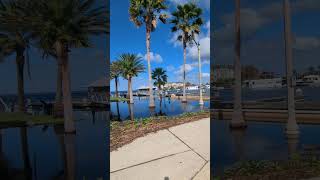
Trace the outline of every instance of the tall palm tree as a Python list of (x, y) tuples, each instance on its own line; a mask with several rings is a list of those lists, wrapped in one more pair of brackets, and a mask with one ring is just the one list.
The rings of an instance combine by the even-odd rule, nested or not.
[(10, 0), (6, 1), (4, 0), (0, 0), (0, 60), (12, 55), (16, 55), (17, 81), (18, 107), (18, 112), (25, 112), (25, 107), (24, 84), (24, 69), (26, 61), (27, 53), (27, 49), (29, 45), (29, 39), (31, 38), (25, 29), (20, 26), (20, 21), (21, 17), (25, 16), (24, 12), (19, 7), (25, 2), (21, 0)]
[(284, 0), (283, 3), (284, 22), (285, 24), (284, 32), (285, 34), (285, 47), (286, 67), (287, 88), (288, 96), (287, 106), (288, 110), (288, 119), (287, 123), (286, 130), (287, 135), (293, 136), (297, 136), (299, 133), (298, 126), (296, 121), (295, 108), (295, 93), (293, 81), (294, 81), (293, 74), (293, 69), (292, 48), (292, 44), (291, 27), (290, 6), (289, 0)]
[(149, 105), (150, 109), (155, 107), (153, 95), (153, 89), (151, 73), (150, 51), (150, 47), (151, 33), (152, 32), (156, 29), (158, 18), (162, 23), (166, 23), (167, 15), (161, 12), (166, 9), (168, 8), (165, 4), (165, 0), (131, 0), (130, 3), (129, 14), (130, 12), (130, 19), (137, 27), (141, 27), (144, 23), (145, 24), (146, 30), (146, 43), (147, 55), (148, 67), (149, 89)]
[(34, 6), (33, 11), (34, 20), (31, 24), (31, 28), (37, 42), (42, 49), (47, 50), (52, 50), (56, 53), (58, 65), (61, 65), (62, 73), (62, 88), (65, 124), (65, 132), (75, 132), (75, 127), (73, 119), (73, 114), (70, 79), (69, 54), (73, 48), (90, 47), (90, 36), (94, 35), (107, 34), (107, 9), (103, 6), (96, 6), (96, 0), (53, 0), (49, 1), (45, 0), (34, 0), (33, 3)]
[(240, 0), (235, 0), (236, 7), (235, 14), (235, 38), (236, 36), (235, 43), (235, 52), (236, 56), (234, 62), (234, 77), (235, 81), (234, 86), (234, 97), (232, 121), (231, 122), (230, 127), (234, 127), (237, 128), (242, 127), (246, 127), (245, 120), (244, 122), (242, 110), (241, 89), (241, 69), (240, 54), (241, 48), (240, 43), (241, 45), (240, 32)]
[(198, 7), (193, 3), (188, 3), (186, 4), (177, 6), (177, 11), (173, 12), (172, 14), (173, 18), (170, 22), (174, 25), (172, 28), (172, 32), (178, 32), (180, 33), (177, 39), (177, 40), (182, 42), (183, 48), (183, 53), (184, 57), (183, 64), (183, 98), (182, 102), (187, 102), (186, 95), (186, 72), (185, 68), (186, 64), (186, 52), (187, 44), (192, 43), (193, 39), (192, 40), (193, 36), (194, 33), (199, 34), (200, 30), (200, 26), (203, 24), (202, 20), (200, 16), (202, 13), (202, 9)]
[(115, 94), (117, 98), (119, 97), (118, 93), (118, 89), (119, 77), (120, 77), (122, 72), (121, 71), (121, 66), (120, 61), (113, 61), (110, 66), (110, 78), (115, 80)]
[(165, 70), (162, 68), (155, 68), (152, 73), (152, 79), (156, 80), (154, 81), (154, 85), (158, 87), (159, 95), (161, 102), (162, 100), (162, 88), (167, 82), (167, 77), (168, 77)]
[(121, 55), (120, 56), (118, 60), (120, 61), (122, 72), (122, 77), (127, 80), (128, 80), (128, 93), (130, 98), (130, 104), (131, 104), (135, 103), (133, 102), (132, 83), (132, 79), (133, 77), (137, 77), (139, 73), (144, 72), (145, 68), (142, 62), (141, 57), (135, 54), (126, 53)]
[(194, 43), (197, 47), (198, 53), (198, 65), (199, 87), (199, 96), (200, 94), (199, 104), (202, 105), (204, 104), (202, 92), (202, 78), (201, 57), (200, 41), (199, 40), (197, 41), (195, 37), (195, 34), (198, 34), (200, 31), (200, 26), (203, 24), (199, 24), (199, 28), (192, 32), (192, 38)]

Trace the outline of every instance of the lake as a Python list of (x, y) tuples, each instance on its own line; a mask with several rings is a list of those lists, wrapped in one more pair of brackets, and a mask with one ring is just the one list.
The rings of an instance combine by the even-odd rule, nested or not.
[(209, 101), (205, 101), (205, 102), (202, 108), (199, 104), (199, 101), (195, 100), (191, 100), (186, 103), (181, 103), (181, 101), (177, 99), (175, 99), (163, 98), (162, 104), (160, 109), (160, 100), (156, 98), (155, 100), (155, 104), (156, 106), (154, 110), (150, 112), (149, 103), (149, 99), (148, 97), (144, 97), (138, 98), (139, 97), (134, 97), (134, 103), (135, 104), (131, 105), (126, 102), (112, 102), (111, 105), (111, 111), (114, 116), (118, 116), (119, 113), (120, 115), (121, 120), (127, 120), (131, 119), (131, 116), (134, 116), (134, 118), (142, 118), (149, 117), (152, 115), (159, 115), (174, 116), (185, 113), (186, 112), (198, 112), (209, 108)]
[(64, 134), (63, 125), (47, 126), (22, 127), (1, 129), (0, 142), (0, 179), (40, 179), (83, 179), (83, 177), (96, 180), (99, 177), (107, 178), (109, 166), (108, 154), (109, 144), (107, 125), (109, 113), (105, 112), (96, 112), (94, 116), (89, 112), (75, 112), (76, 126), (77, 131), (75, 135), (69, 134)]

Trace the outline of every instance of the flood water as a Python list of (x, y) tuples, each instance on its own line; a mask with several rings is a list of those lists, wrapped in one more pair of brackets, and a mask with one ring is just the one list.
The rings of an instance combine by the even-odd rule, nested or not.
[(300, 132), (299, 138), (295, 139), (287, 139), (285, 132), (285, 124), (281, 123), (247, 122), (248, 126), (245, 130), (230, 130), (228, 120), (211, 120), (211, 130), (212, 134), (211, 139), (211, 146), (213, 169), (213, 175), (219, 175), (227, 168), (237, 162), (248, 160), (286, 160), (293, 154), (301, 152), (304, 145), (316, 145), (320, 146), (320, 139), (315, 137), (320, 137), (320, 125), (311, 125), (299, 124)]
[(63, 125), (47, 126), (19, 127), (13, 128), (1, 129), (0, 140), (0, 179), (12, 180), (35, 179), (41, 180), (79, 179), (90, 179), (95, 180), (100, 177), (106, 179), (107, 174), (109, 167), (108, 153), (109, 142), (107, 128), (107, 119), (110, 113), (104, 112), (96, 112), (94, 116), (89, 112), (75, 112), (74, 114), (76, 121), (76, 134), (64, 134), (64, 130)]
[(132, 119), (132, 115), (135, 118), (143, 118), (147, 117), (160, 115), (165, 116), (174, 116), (185, 113), (186, 112), (198, 112), (209, 108), (209, 101), (205, 101), (204, 105), (201, 107), (198, 100), (190, 100), (186, 103), (181, 103), (181, 100), (177, 99), (175, 99), (163, 98), (161, 106), (160, 104), (160, 100), (159, 99), (155, 99), (155, 104), (156, 106), (154, 110), (150, 110), (149, 105), (149, 99), (145, 97), (141, 98), (135, 97), (134, 99), (134, 103), (135, 104), (131, 105), (126, 102), (112, 102), (111, 105), (111, 111), (113, 116), (117, 116), (118, 117), (120, 115), (121, 120), (127, 120)]
[[(286, 123), (247, 122), (248, 127), (244, 130), (231, 130), (229, 127), (230, 120), (211, 120), (211, 144), (213, 175), (221, 175), (224, 170), (238, 162), (249, 160), (286, 160), (293, 154), (302, 152), (304, 145), (316, 145), (320, 146), (320, 139), (315, 137), (320, 137), (320, 125), (315, 125), (299, 124), (300, 135), (299, 135), (298, 139), (287, 139), (285, 132)], [(242, 96), (243, 100), (253, 100), (277, 97), (285, 97), (287, 94), (287, 88), (279, 88), (281, 89), (258, 90), (242, 89)], [(320, 102), (319, 87), (301, 87), (304, 97), (304, 101), (315, 102)], [(232, 90), (221, 90), (219, 93), (221, 101), (231, 101), (233, 94)]]

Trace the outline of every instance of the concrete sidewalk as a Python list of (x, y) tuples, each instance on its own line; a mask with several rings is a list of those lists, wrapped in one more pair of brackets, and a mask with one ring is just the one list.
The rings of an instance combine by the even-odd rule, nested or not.
[(110, 152), (110, 176), (111, 180), (191, 180), (210, 180), (210, 120), (208, 118), (197, 121), (184, 124), (167, 129), (159, 131), (137, 139), (131, 143), (120, 148), (116, 151)]

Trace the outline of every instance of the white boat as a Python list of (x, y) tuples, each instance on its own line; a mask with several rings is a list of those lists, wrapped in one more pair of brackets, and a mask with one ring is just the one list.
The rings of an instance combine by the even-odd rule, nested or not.
[(264, 79), (250, 80), (246, 80), (244, 81), (242, 86), (246, 88), (255, 89), (267, 89), (280, 88), (284, 87), (284, 84), (282, 78), (273, 78), (271, 79)]

